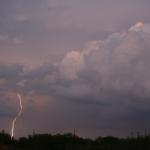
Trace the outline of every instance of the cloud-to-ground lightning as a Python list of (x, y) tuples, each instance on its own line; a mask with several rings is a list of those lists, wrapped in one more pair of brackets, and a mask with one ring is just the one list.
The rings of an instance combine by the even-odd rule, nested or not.
[(18, 93), (17, 92), (17, 96), (19, 100), (20, 109), (18, 113), (14, 119), (13, 119), (12, 123), (11, 134), (11, 138), (15, 137), (14, 136), (14, 131), (16, 122), (19, 116), (20, 117), (22, 113), (22, 107), (23, 109), (22, 103), (22, 99), (20, 94)]

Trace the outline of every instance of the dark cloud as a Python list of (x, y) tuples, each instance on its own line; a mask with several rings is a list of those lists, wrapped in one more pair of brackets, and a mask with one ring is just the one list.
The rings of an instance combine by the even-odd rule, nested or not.
[[(32, 121), (33, 115), (36, 112), (39, 116), (39, 120), (43, 120), (44, 115), (47, 131), (50, 124), (53, 129), (57, 126), (60, 131), (68, 128), (66, 127), (74, 128), (75, 126), (79, 128), (81, 134), (87, 135), (89, 129), (93, 131), (93, 134), (97, 135), (96, 131), (104, 130), (104, 131), (119, 135), (126, 135), (125, 131), (129, 131), (129, 129), (141, 130), (149, 125), (149, 117), (150, 113), (149, 108), (150, 104), (149, 100), (150, 96), (150, 73), (149, 69), (150, 63), (149, 59), (150, 53), (149, 51), (150, 47), (149, 40), (150, 42), (150, 24), (139, 22), (126, 31), (121, 33), (116, 33), (112, 34), (103, 40), (95, 41), (90, 42), (82, 51), (72, 51), (67, 53), (64, 58), (55, 64), (45, 64), (34, 69), (30, 69), (20, 65), (10, 65), (0, 64), (0, 87), (3, 92), (15, 92), (19, 91), (24, 97), (25, 104), (24, 115), (26, 122), (30, 122), (31, 126), (27, 130), (34, 126), (34, 121)], [(3, 94), (0, 109), (0, 114), (2, 117), (7, 116), (13, 117), (12, 113), (8, 113), (7, 111), (12, 103), (9, 104), (7, 99), (6, 101)], [(42, 130), (43, 125), (39, 122), (40, 130)], [(85, 125), (85, 134), (81, 131)], [(59, 126), (60, 122), (63, 126)], [(11, 98), (16, 100), (16, 97)]]
[(14, 102), (16, 105), (16, 102), (12, 99), (14, 98), (14, 94), (4, 91), (1, 90), (0, 93), (0, 98), (1, 96), (0, 102), (1, 106), (0, 104), (0, 118), (8, 118), (10, 119), (15, 116), (16, 112), (16, 107), (14, 107)]
[[(60, 59), (71, 49), (81, 49), (87, 41), (96, 40), (106, 38), (110, 34), (114, 32), (120, 32), (129, 27), (137, 21), (150, 22), (149, 13), (149, 1), (145, 0), (143, 1), (137, 0), (136, 2), (133, 0), (116, 0), (112, 1), (96, 0), (92, 1), (88, 0), (77, 1), (69, 0), (41, 0), (31, 0), (33, 1), (28, 0), (24, 1), (12, 0), (11, 2), (7, 0), (0, 0), (0, 37), (3, 36), (4, 37), (8, 36), (9, 37), (4, 39), (6, 40), (0, 41), (1, 46), (0, 49), (0, 57), (2, 61), (7, 62), (17, 62), (24, 63), (32, 65), (36, 65), (45, 62), (45, 59), (49, 61), (53, 62)], [(4, 56), (7, 57), (5, 60)]]
[[(149, 60), (150, 38), (150, 24), (149, 10), (150, 1), (146, 0), (91, 0), (24, 0), (1, 0), (0, 3), (0, 95), (0, 115), (1, 123), (0, 127), (10, 128), (10, 122), (17, 112), (18, 108), (18, 100), (16, 96), (16, 92), (20, 92), (22, 96), (24, 104), (24, 112), (17, 125), (17, 129), (18, 135), (31, 133), (34, 128), (40, 132), (56, 131), (55, 132), (71, 131), (74, 127), (78, 128), (77, 132), (82, 135), (87, 135), (95, 136), (99, 134), (127, 135), (130, 130), (141, 130), (149, 125), (149, 111), (150, 85), (149, 78), (150, 74), (149, 70), (150, 64)], [(142, 21), (132, 27), (130, 27), (138, 21)], [(40, 127), (37, 129), (37, 121)], [(88, 43), (86, 41), (94, 41)]]

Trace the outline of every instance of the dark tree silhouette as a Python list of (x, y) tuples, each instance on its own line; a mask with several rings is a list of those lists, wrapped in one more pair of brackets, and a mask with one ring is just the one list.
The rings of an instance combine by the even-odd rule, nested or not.
[(124, 139), (119, 138), (110, 136), (104, 137), (98, 137), (98, 138), (94, 140), (90, 139), (86, 139), (82, 138), (70, 133), (61, 135), (61, 134), (52, 135), (50, 134), (36, 134), (30, 135), (27, 137), (22, 137), (17, 140), (16, 139), (12, 139), (9, 134), (5, 133), (4, 130), (0, 132), (0, 150), (150, 150), (150, 136), (147, 135), (135, 137), (134, 138), (132, 137)]

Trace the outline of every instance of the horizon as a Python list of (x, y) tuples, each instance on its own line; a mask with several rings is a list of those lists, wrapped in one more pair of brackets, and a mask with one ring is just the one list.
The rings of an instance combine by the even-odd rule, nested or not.
[(13, 136), (13, 138), (10, 133), (8, 133), (4, 130), (3, 129), (0, 132), (0, 134), (4, 135), (2, 134), (8, 135), (11, 139), (16, 140), (18, 140), (22, 138), (29, 138), (31, 136), (42, 135), (40, 136), (44, 135), (57, 136), (65, 136), (67, 135), (71, 137), (71, 136), (74, 137), (85, 139), (96, 140), (100, 138), (105, 138), (109, 137), (121, 139), (128, 139), (132, 138), (130, 139), (145, 138), (150, 137), (150, 133), (146, 132), (145, 134), (145, 130), (142, 132), (136, 131), (138, 132), (129, 132), (131, 133), (127, 136), (122, 137), (120, 136), (108, 135), (102, 136), (100, 135), (96, 137), (87, 137), (81, 136), (73, 132), (69, 132), (55, 133), (51, 134), (53, 133), (36, 133), (36, 132), (34, 129), (33, 132), (27, 135), (18, 137)]

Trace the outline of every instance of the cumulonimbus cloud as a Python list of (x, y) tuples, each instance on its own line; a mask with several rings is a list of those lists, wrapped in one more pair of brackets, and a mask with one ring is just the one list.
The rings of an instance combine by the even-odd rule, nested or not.
[[(113, 92), (120, 94), (131, 94), (139, 97), (145, 97), (150, 96), (150, 83), (149, 81), (150, 77), (150, 73), (149, 69), (150, 63), (149, 56), (150, 58), (150, 25), (142, 23), (143, 22), (139, 22), (131, 27), (128, 31), (121, 33), (114, 33), (104, 40), (100, 41), (94, 41), (89, 44), (87, 48), (79, 52), (69, 52), (64, 59), (61, 64), (63, 64), (63, 68), (64, 74), (67, 73), (68, 80), (71, 79), (84, 81), (90, 84), (89, 80), (97, 80), (97, 84), (95, 81), (94, 83), (96, 87), (99, 87), (99, 89), (103, 89), (106, 93)], [(72, 58), (76, 57), (76, 59), (71, 59), (72, 61), (70, 64), (70, 58), (67, 57), (71, 55)], [(98, 79), (93, 79), (96, 77)], [(86, 74), (83, 72), (86, 71)], [(63, 62), (65, 59), (65, 63)]]
[[(150, 112), (148, 107), (150, 104), (150, 54), (150, 24), (139, 22), (133, 26), (126, 31), (121, 33), (116, 33), (112, 34), (105, 39), (89, 42), (83, 50), (73, 51), (67, 53), (65, 57), (56, 64), (47, 64), (29, 71), (18, 65), (12, 65), (12, 67), (7, 65), (0, 65), (0, 85), (2, 90), (9, 91), (20, 91), (24, 94), (30, 96), (32, 90), (32, 106), (35, 100), (34, 99), (34, 95), (46, 95), (46, 97), (51, 97), (62, 102), (64, 100), (70, 103), (74, 103), (88, 106), (87, 114), (91, 111), (95, 112), (92, 106), (94, 105), (99, 106), (104, 108), (97, 115), (93, 121), (93, 124), (97, 126), (101, 126), (97, 120), (100, 118), (103, 120), (103, 126), (106, 126), (105, 121), (116, 119), (116, 122), (110, 124), (115, 126), (119, 121), (124, 123), (122, 119), (124, 115), (126, 123), (130, 123), (134, 124), (132, 120), (135, 118), (135, 122), (141, 121), (145, 117), (147, 117)], [(84, 120), (85, 115), (79, 116), (79, 120)], [(142, 118), (136, 119), (138, 114)], [(61, 112), (65, 116), (66, 112)], [(81, 109), (78, 114), (83, 111)], [(4, 109), (0, 109), (1, 112)], [(147, 124), (145, 120), (145, 124)]]
[(88, 43), (86, 47), (82, 50), (78, 51), (74, 51), (68, 52), (64, 58), (56, 65), (51, 64), (51, 65), (42, 66), (33, 70), (24, 73), (22, 68), (18, 65), (12, 67), (7, 65), (1, 65), (1, 75), (0, 84), (6, 87), (5, 82), (8, 88), (8, 89), (20, 87), (26, 91), (34, 89), (41, 93), (50, 89), (56, 90), (56, 94), (70, 95), (70, 93), (76, 93), (76, 95), (85, 95), (91, 93), (92, 95), (101, 96), (102, 93), (109, 94), (115, 93), (115, 95), (119, 94), (127, 95), (131, 94), (132, 96), (143, 97), (150, 97), (150, 73), (149, 69), (150, 63), (150, 24), (146, 24), (139, 22), (126, 31), (121, 33), (116, 33), (112, 34), (103, 40), (93, 41)]

